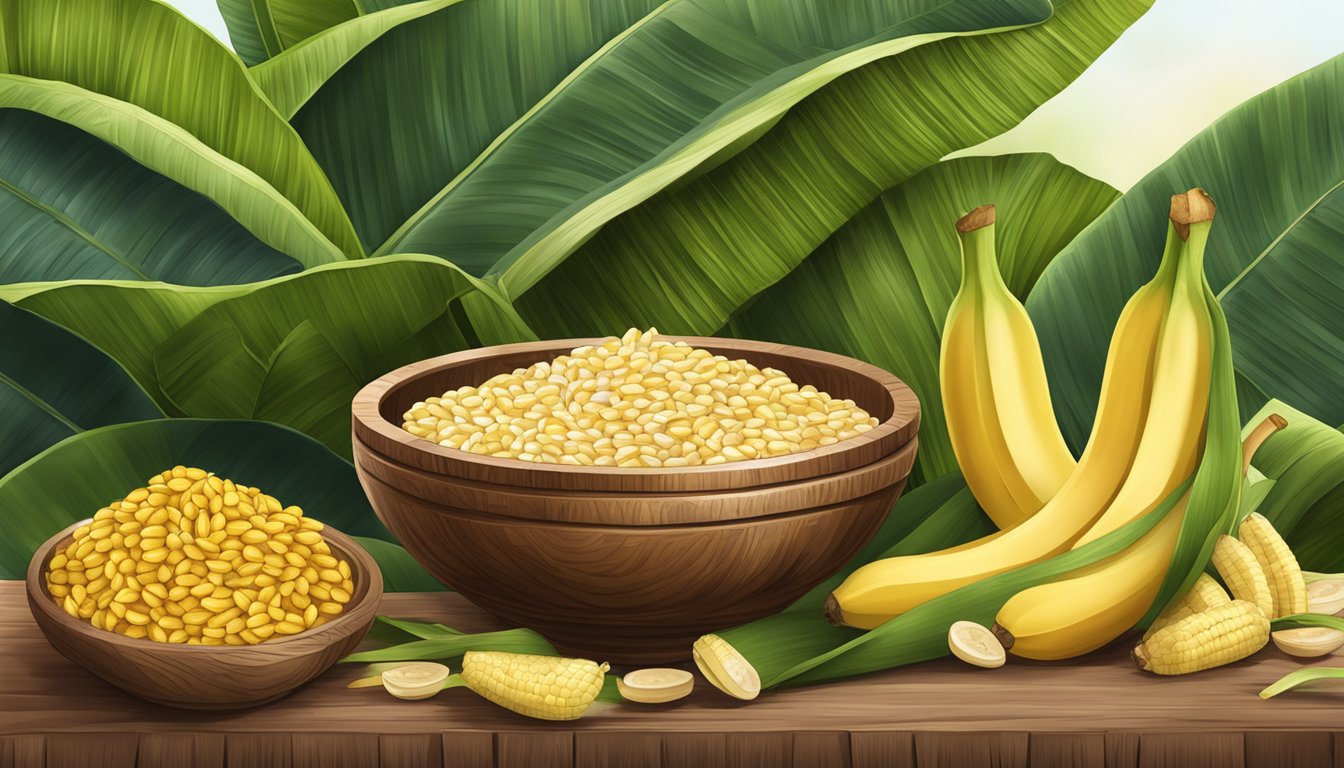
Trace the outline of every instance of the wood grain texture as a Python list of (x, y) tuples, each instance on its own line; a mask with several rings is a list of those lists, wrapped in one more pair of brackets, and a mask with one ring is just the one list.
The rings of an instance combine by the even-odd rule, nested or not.
[(293, 768), (359, 768), (378, 764), (380, 758), (379, 735), (371, 733), (297, 733), (292, 736), (291, 747)]
[[(374, 690), (347, 691), (344, 683), (367, 673), (363, 665), (338, 666), (274, 704), (224, 715), (167, 708), (128, 696), (64, 659), (42, 639), (26, 606), (21, 582), (0, 582), (0, 766), (44, 766), (51, 746), (66, 766), (112, 735), (91, 766), (131, 765), (191, 749), (195, 764), (244, 768), (309, 764), (343, 743), (375, 765), (416, 765), (393, 755), (438, 755), (442, 765), (493, 768), (501, 755), (496, 734), (536, 734), (540, 739), (507, 740), (511, 754), (534, 754), (538, 744), (550, 744), (561, 765), (799, 765), (800, 749), (828, 759), (822, 746), (849, 732), (849, 764), (859, 768), (909, 768), (933, 765), (1004, 765), (1041, 764), (1052, 755), (1079, 754), (1092, 762), (1100, 734), (1107, 767), (1190, 766), (1329, 765), (1328, 756), (1344, 756), (1341, 694), (1324, 689), (1261, 701), (1254, 692), (1301, 664), (1271, 648), (1242, 663), (1181, 678), (1161, 679), (1135, 672), (1122, 645), (1066, 664), (1014, 663), (993, 671), (972, 670), (954, 660), (927, 663), (822, 686), (767, 692), (751, 704), (739, 704), (704, 684), (677, 704), (656, 707), (602, 704), (578, 722), (554, 723), (526, 720), (458, 688), (425, 702), (401, 702)], [(388, 595), (384, 611), (402, 618), (440, 621), (468, 632), (498, 629), (501, 624), (456, 594)], [(1344, 665), (1344, 657), (1328, 657), (1314, 663)], [(119, 764), (104, 759), (114, 754), (130, 760)]]
[(138, 743), (137, 768), (179, 768), (186, 765), (195, 768), (224, 768), (225, 736), (221, 734), (152, 733), (140, 735)]
[(457, 387), (480, 384), (492, 376), (556, 357), (580, 346), (599, 343), (600, 339), (553, 340), (473, 349), (415, 363), (390, 372), (362, 389), (351, 404), (354, 438), (374, 452), (405, 465), (434, 474), (511, 487), (579, 491), (682, 493), (733, 489), (792, 482), (851, 470), (892, 454), (916, 435), (919, 422), (919, 400), (903, 382), (876, 366), (831, 353), (773, 343), (717, 338), (668, 336), (716, 353), (784, 371), (799, 385), (811, 384), (836, 397), (851, 398), (881, 422), (873, 430), (829, 446), (791, 455), (711, 466), (657, 469), (590, 467), (542, 464), (478, 455), (448, 448), (415, 437), (401, 429), (404, 412), (416, 402)]
[(1034, 768), (1106, 768), (1106, 756), (1105, 735), (1100, 733), (1033, 733), (1029, 735), (1028, 750), (1028, 764)]
[(159, 643), (146, 639), (135, 639), (94, 627), (59, 608), (48, 593), (43, 575), (54, 550), (67, 546), (75, 529), (90, 522), (86, 519), (58, 533), (37, 549), (26, 572), (26, 600), (40, 631), (62, 655), (96, 675), (129, 692), (153, 702), (190, 709), (215, 710), (253, 706), (274, 701), (317, 676), (356, 647), (376, 617), (382, 594), (382, 576), (375, 562), (359, 544), (329, 526), (322, 532), (334, 555), (350, 564), (355, 590), (343, 612), (328, 623), (296, 635), (251, 646), (201, 646)]
[(85, 768), (90, 765), (131, 766), (136, 764), (139, 737), (133, 734), (101, 733), (77, 733), (48, 739), (46, 746), (46, 768)]
[(499, 768), (574, 768), (574, 734), (567, 731), (539, 732), (529, 731), (505, 731), (495, 735), (495, 765)]
[(791, 514), (718, 524), (652, 527), (601, 526), (518, 520), (444, 508), (428, 510), (423, 502), (359, 469), (360, 477), (381, 519), (413, 556), (437, 578), (505, 622), (535, 629), (567, 654), (625, 664), (656, 664), (687, 659), (694, 640), (704, 633), (776, 613), (839, 568), (868, 541), (884, 521), (903, 485), (841, 504)]
[(445, 764), (443, 752), (443, 739), (437, 734), (383, 734), (378, 739), (378, 765), (397, 766), (401, 768), (437, 768)]

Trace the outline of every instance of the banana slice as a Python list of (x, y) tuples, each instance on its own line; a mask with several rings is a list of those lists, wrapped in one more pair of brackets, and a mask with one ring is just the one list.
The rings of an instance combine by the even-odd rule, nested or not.
[(1344, 578), (1326, 578), (1311, 583), (1306, 586), (1310, 612), (1331, 615), (1336, 615), (1344, 610)]
[(392, 695), (405, 700), (420, 700), (430, 698), (443, 689), (443, 684), (450, 673), (449, 668), (441, 664), (430, 662), (413, 662), (381, 672), (381, 680), (384, 688)]
[(974, 666), (985, 668), (996, 668), (1005, 665), (1006, 655), (1003, 646), (990, 630), (979, 624), (968, 621), (957, 621), (949, 628), (948, 643), (952, 653), (960, 659)]
[(1302, 628), (1274, 631), (1271, 636), (1274, 643), (1281, 651), (1292, 656), (1306, 658), (1319, 657), (1330, 653), (1344, 646), (1344, 631), (1323, 627), (1306, 627)]
[(726, 641), (714, 634), (707, 634), (697, 640), (693, 647), (693, 658), (698, 668), (712, 685), (731, 696), (744, 700), (751, 700), (757, 697), (762, 689), (758, 673), (746, 658)]
[(649, 668), (631, 671), (617, 681), (618, 689), (624, 699), (639, 703), (665, 703), (677, 700), (689, 695), (693, 688), (694, 680), (692, 673), (684, 670), (668, 668)]

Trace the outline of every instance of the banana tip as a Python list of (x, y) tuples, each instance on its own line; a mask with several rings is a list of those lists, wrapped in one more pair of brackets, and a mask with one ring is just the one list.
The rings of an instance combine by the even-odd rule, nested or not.
[(843, 615), (839, 602), (833, 593), (826, 598), (823, 610), (826, 617), (829, 623), (835, 626), (844, 626)]
[(990, 629), (992, 633), (1003, 647), (1005, 651), (1011, 650), (1015, 642), (1015, 638), (1009, 630), (995, 622)]
[(1136, 667), (1141, 670), (1146, 670), (1148, 663), (1148, 656), (1145, 648), (1142, 644), (1138, 644), (1131, 653), (1131, 657)]
[(1188, 239), (1189, 233), (1189, 228), (1192, 224), (1211, 221), (1214, 217), (1216, 212), (1216, 206), (1213, 201), (1202, 188), (1196, 187), (1184, 193), (1178, 194), (1172, 196), (1169, 216), (1182, 240)]
[(1287, 420), (1276, 412), (1268, 417), (1269, 421), (1273, 424), (1276, 429), (1282, 429), (1288, 426)]
[(978, 207), (968, 213), (956, 222), (956, 229), (962, 233), (972, 232), (994, 224), (996, 219), (996, 208), (992, 203)]

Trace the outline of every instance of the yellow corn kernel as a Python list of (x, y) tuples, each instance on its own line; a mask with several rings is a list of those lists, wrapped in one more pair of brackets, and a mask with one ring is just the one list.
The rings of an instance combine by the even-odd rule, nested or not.
[(1273, 599), (1273, 612), (1271, 618), (1308, 611), (1308, 603), (1305, 583), (1301, 569), (1294, 555), (1285, 541), (1266, 518), (1258, 513), (1251, 513), (1241, 523), (1238, 532), (1238, 537), (1254, 555), (1266, 577)]
[(1192, 614), (1203, 612), (1215, 606), (1225, 604), (1231, 600), (1227, 593), (1214, 578), (1202, 572), (1189, 590), (1177, 599), (1171, 601), (1149, 628), (1144, 636), (1146, 638), (1160, 629)]
[(1267, 618), (1273, 616), (1273, 597), (1266, 577), (1255, 556), (1245, 544), (1232, 537), (1224, 535), (1219, 537), (1213, 553), (1212, 562), (1234, 598), (1247, 601), (1260, 608)]
[(461, 676), (466, 685), (479, 695), (498, 705), (525, 716), (549, 720), (571, 720), (581, 717), (601, 691), (608, 665), (586, 660), (500, 652), (468, 652), (464, 655)]
[(1137, 668), (1163, 675), (1185, 674), (1224, 665), (1247, 657), (1264, 647), (1270, 639), (1270, 621), (1258, 605), (1239, 599), (1186, 617), (1154, 633), (1134, 649), (1133, 658)]

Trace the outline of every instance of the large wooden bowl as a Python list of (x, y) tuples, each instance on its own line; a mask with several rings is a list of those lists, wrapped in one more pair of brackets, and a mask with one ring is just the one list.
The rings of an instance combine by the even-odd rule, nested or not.
[(39, 628), (57, 651), (86, 670), (133, 695), (159, 704), (195, 710), (229, 710), (255, 706), (277, 700), (324, 672), (338, 660), (352, 652), (371, 626), (382, 598), (382, 577), (374, 561), (357, 542), (328, 526), (322, 532), (334, 555), (350, 564), (355, 590), (344, 611), (330, 622), (302, 633), (250, 646), (205, 646), (161, 643), (146, 639), (134, 639), (95, 627), (64, 612), (47, 591), (44, 575), (54, 551), (68, 545), (75, 529), (90, 522), (86, 519), (56, 534), (37, 550), (26, 573), (28, 603)]
[(698, 635), (775, 613), (834, 572), (872, 537), (901, 493), (915, 459), (920, 406), (914, 393), (894, 376), (868, 364), (834, 354), (776, 344), (716, 338), (668, 337), (761, 366), (780, 368), (794, 380), (855, 401), (881, 421), (877, 427), (857, 437), (804, 453), (710, 466), (652, 469), (542, 464), (471, 454), (417, 438), (401, 429), (403, 413), (415, 402), (600, 341), (593, 339), (558, 340), (491, 347), (431, 359), (397, 369), (365, 387), (353, 401), (353, 445), (357, 471), (376, 513), (415, 558), (437, 577), (504, 621), (536, 629), (566, 653), (632, 665), (685, 659)]

